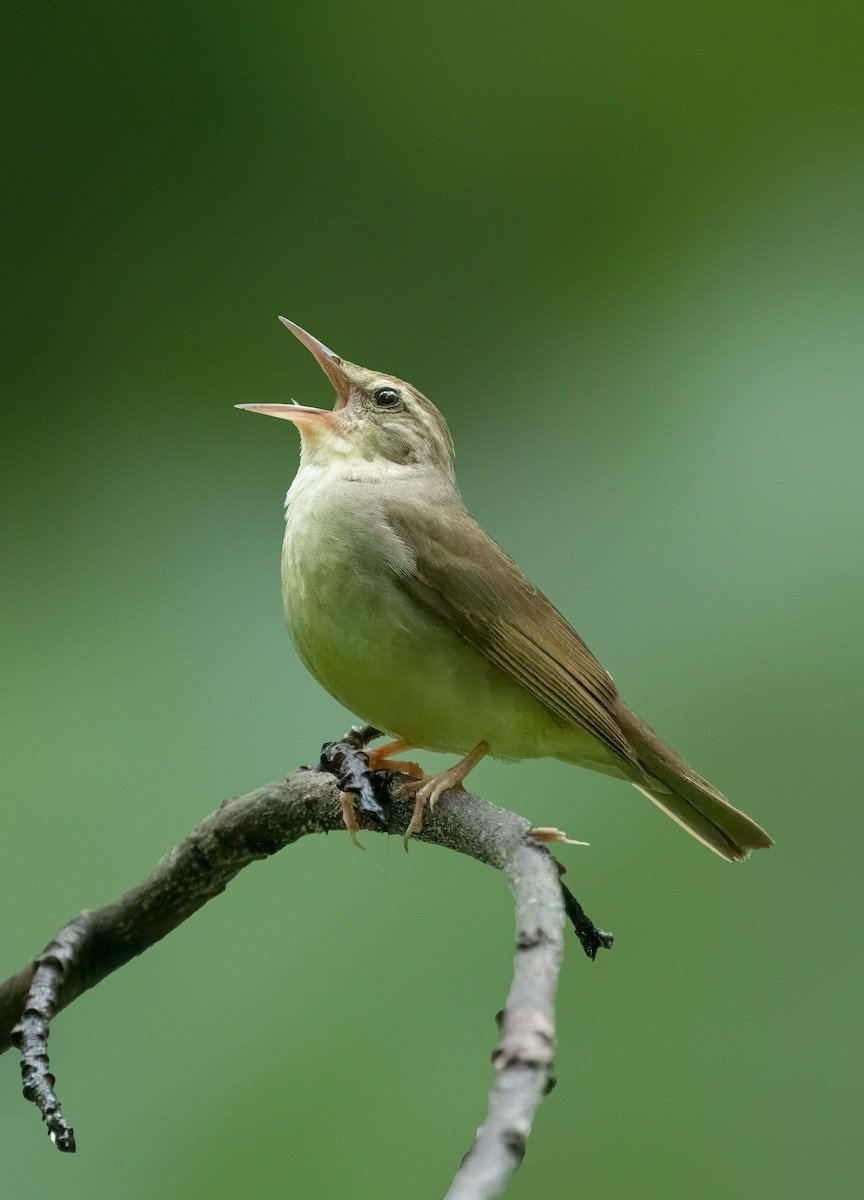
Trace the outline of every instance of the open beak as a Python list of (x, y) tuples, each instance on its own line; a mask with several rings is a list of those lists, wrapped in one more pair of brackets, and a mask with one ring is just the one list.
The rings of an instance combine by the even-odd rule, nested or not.
[(299, 426), (308, 425), (333, 425), (332, 411), (293, 404), (235, 404), (238, 409), (266, 414), (289, 420)]
[(342, 359), (316, 338), (290, 320), (280, 316), (279, 319), (313, 355), (335, 387), (337, 396), (333, 412), (343, 408), (347, 403), (351, 383), (342, 368)]
[(332, 424), (332, 413), (346, 407), (350, 389), (350, 382), (343, 370), (341, 358), (308, 332), (281, 315), (279, 319), (313, 355), (336, 389), (336, 400), (332, 411), (292, 404), (242, 404), (234, 406), (240, 409), (267, 414), (290, 420), (297, 425), (320, 423)]

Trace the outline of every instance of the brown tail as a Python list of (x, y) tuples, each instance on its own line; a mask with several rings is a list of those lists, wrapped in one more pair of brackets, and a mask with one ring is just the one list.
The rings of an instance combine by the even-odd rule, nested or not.
[(744, 860), (752, 849), (771, 847), (773, 842), (769, 835), (747, 815), (731, 806), (723, 795), (697, 774), (636, 715), (628, 711), (619, 715), (619, 720), (648, 779), (634, 785), (686, 830), (720, 856), (731, 861)]

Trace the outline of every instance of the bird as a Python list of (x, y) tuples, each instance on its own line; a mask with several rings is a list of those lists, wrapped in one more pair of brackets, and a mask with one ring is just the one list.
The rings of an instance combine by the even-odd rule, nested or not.
[[(241, 404), (236, 407), (289, 420), (301, 433), (300, 466), (286, 496), (281, 586), (286, 620), (295, 649), (307, 669), (335, 699), (392, 740), (368, 754), (370, 769), (401, 770), (410, 777), (403, 790), (416, 798), (404, 842), (422, 831), (424, 814), (447, 789), (460, 789), (469, 772), (487, 755), (510, 761), (551, 757), (627, 781), (709, 849), (730, 862), (773, 844), (769, 834), (698, 774), (625, 704), (611, 678), (570, 623), (467, 511), (455, 481), (453, 441), (443, 415), (416, 387), (392, 375), (362, 367), (342, 358), (291, 320), (278, 318), (312, 354), (336, 390), (333, 410), (290, 404)], [(460, 756), (456, 764), (427, 776), (416, 763), (394, 757), (417, 748)], [(358, 826), (350, 799), (342, 795), (345, 823), (354, 841)]]

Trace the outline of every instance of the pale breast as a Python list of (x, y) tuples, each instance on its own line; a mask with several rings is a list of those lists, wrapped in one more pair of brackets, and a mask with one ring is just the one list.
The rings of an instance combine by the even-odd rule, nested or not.
[(385, 521), (379, 501), (381, 485), (335, 478), (311, 467), (300, 470), (288, 497), (283, 555), (283, 596), (289, 629), (296, 648), (306, 667), (344, 707), (386, 732), (426, 748), (465, 753), (482, 740), (489, 742), (494, 755), (515, 759), (584, 751), (586, 760), (596, 756), (600, 744), (575, 727), (565, 726), (531, 695), (460, 636), (448, 623), (413, 600), (398, 581), (413, 568), (413, 555)]
[(332, 473), (309, 467), (301, 469), (287, 497), (282, 563), (283, 602), (291, 637), (306, 666), (339, 701), (362, 715), (364, 710), (355, 703), (374, 671), (373, 644), (377, 649), (379, 668), (383, 637), (395, 599), (394, 576), (410, 566), (404, 547), (385, 523), (376, 502), (375, 485), (333, 477)]

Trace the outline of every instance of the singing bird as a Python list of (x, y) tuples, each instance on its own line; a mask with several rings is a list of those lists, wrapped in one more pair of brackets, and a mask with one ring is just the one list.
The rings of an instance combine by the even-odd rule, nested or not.
[[(751, 850), (773, 845), (767, 833), (685, 763), (621, 699), (613, 681), (569, 623), (465, 509), (454, 476), (454, 445), (442, 414), (422, 393), (401, 379), (348, 362), (291, 321), (279, 318), (318, 361), (337, 391), (333, 411), (291, 404), (244, 404), (237, 407), (290, 420), (301, 432), (300, 467), (287, 495), (282, 570), (284, 607), (291, 638), (308, 671), (343, 705), (394, 740), (369, 756), (371, 768), (403, 769), (415, 778), (405, 787), (417, 797), (406, 840), (422, 829), (423, 812), (448, 788), (457, 788), (485, 754), (508, 760), (551, 757), (628, 781), (696, 838), (726, 860), (742, 860)], [(417, 747), (462, 756), (456, 764), (432, 776), (391, 757)], [(354, 837), (353, 808), (343, 801), (347, 826)]]

